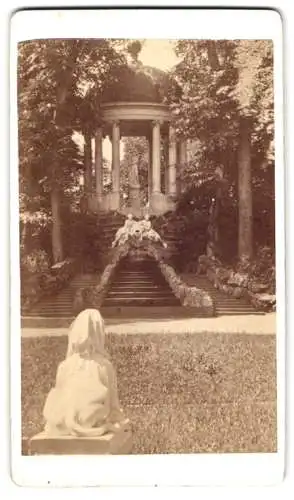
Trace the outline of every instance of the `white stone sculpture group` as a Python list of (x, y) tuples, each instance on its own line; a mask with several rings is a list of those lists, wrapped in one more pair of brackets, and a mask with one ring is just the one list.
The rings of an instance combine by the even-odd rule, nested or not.
[(104, 347), (105, 334), (103, 318), (98, 310), (88, 309), (80, 313), (69, 328), (68, 339), (68, 348), (65, 360), (60, 363), (57, 372), (55, 387), (48, 394), (43, 413), (46, 421), (45, 432), (47, 436), (69, 436), (92, 437), (102, 436), (108, 433), (116, 433), (130, 424), (120, 407), (118, 396), (116, 376), (114, 368)]
[(123, 226), (119, 228), (115, 236), (115, 238), (112, 244), (112, 247), (124, 245), (131, 237), (135, 237), (138, 241), (147, 240), (154, 242), (158, 242), (162, 244), (167, 249), (167, 244), (162, 240), (160, 236), (153, 228), (148, 214), (143, 219), (139, 221), (134, 220), (132, 214), (129, 214)]

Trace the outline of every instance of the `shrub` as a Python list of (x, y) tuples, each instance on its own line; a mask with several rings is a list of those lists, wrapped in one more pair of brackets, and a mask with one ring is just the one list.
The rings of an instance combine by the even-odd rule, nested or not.
[(49, 271), (50, 266), (50, 262), (47, 254), (44, 250), (38, 249), (40, 250), (34, 250), (28, 254), (21, 257), (21, 269), (22, 273), (34, 275), (39, 274), (43, 274)]

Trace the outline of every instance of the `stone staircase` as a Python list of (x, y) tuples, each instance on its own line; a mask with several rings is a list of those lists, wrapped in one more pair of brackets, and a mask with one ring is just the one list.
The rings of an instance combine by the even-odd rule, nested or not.
[(213, 285), (206, 277), (192, 275), (183, 276), (188, 285), (194, 286), (208, 292), (208, 293), (212, 298), (215, 304), (216, 308), (216, 316), (224, 316), (247, 315), (251, 314), (256, 315), (263, 315), (264, 313), (256, 310), (249, 301), (244, 298), (236, 298), (228, 295), (216, 289)]
[[(142, 262), (131, 263), (126, 259), (120, 265), (113, 281), (110, 286), (100, 309), (103, 316), (106, 320), (125, 320), (130, 319), (143, 320), (170, 319), (194, 317), (201, 316), (190, 308), (183, 307), (174, 295), (159, 270), (156, 263), (150, 259)], [(69, 286), (53, 297), (48, 297), (35, 306), (26, 317), (22, 317), (22, 327), (67, 327), (73, 319), (72, 305), (74, 296), (78, 288), (88, 286), (95, 285), (100, 278), (96, 275), (84, 275), (80, 274), (73, 279)], [(264, 314), (255, 310), (251, 304), (244, 299), (237, 299), (215, 289), (206, 277), (185, 276), (187, 283), (198, 287), (209, 292), (215, 303), (217, 316), (256, 315)]]
[[(180, 317), (192, 317), (196, 315), (194, 310), (182, 307), (179, 301), (174, 295), (161, 273), (156, 262), (151, 259), (135, 263), (125, 259), (121, 263), (104, 299), (101, 309), (101, 313), (106, 319), (110, 318), (119, 320), (125, 318), (147, 319), (164, 318), (170, 319)], [(22, 327), (57, 327), (66, 326), (71, 323), (73, 312), (73, 300), (77, 290), (84, 287), (93, 286), (99, 282), (99, 275), (95, 273), (87, 273), (83, 272), (75, 276), (68, 286), (54, 296), (45, 298), (38, 303), (22, 320)], [(214, 300), (216, 307), (216, 315), (236, 315), (259, 314), (247, 300), (231, 297), (214, 288), (207, 278), (193, 275), (188, 275), (184, 277), (187, 283), (207, 291)], [(99, 223), (101, 227), (101, 246), (105, 259), (105, 265), (108, 259), (108, 252), (117, 230), (124, 222), (125, 218), (122, 214), (105, 213), (100, 216)], [(168, 228), (161, 233), (170, 248), (172, 254), (176, 244), (176, 236), (174, 230)]]
[(128, 317), (147, 318), (159, 316), (164, 317), (183, 315), (185, 311), (165, 280), (157, 264), (153, 259), (149, 258), (136, 262), (131, 261), (127, 258), (121, 262), (115, 277), (104, 299), (101, 310), (104, 317)]
[(99, 282), (99, 276), (92, 274), (77, 274), (66, 288), (60, 291), (57, 295), (45, 298), (35, 305), (22, 319), (22, 326), (33, 326), (37, 327), (50, 326), (67, 326), (70, 322), (73, 316), (73, 300), (78, 289), (89, 286), (93, 286)]

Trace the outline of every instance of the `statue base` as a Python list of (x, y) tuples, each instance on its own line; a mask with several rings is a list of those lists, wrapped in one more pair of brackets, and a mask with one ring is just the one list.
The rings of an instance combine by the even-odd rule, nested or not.
[(159, 192), (157, 193), (153, 193), (151, 194), (150, 203), (150, 214), (153, 215), (162, 215), (167, 212), (175, 210), (176, 205), (174, 201), (173, 200), (169, 198), (169, 196)]
[(89, 197), (88, 203), (88, 207), (91, 212), (96, 213), (106, 211), (118, 211), (120, 207), (120, 192), (111, 192), (106, 194), (105, 194), (98, 198), (95, 194)]
[(94, 213), (104, 212), (117, 211), (125, 215), (132, 213), (134, 217), (139, 218), (143, 217), (145, 214), (154, 215), (162, 215), (167, 212), (176, 210), (176, 201), (174, 196), (168, 194), (164, 194), (159, 192), (151, 194), (149, 201), (148, 206), (142, 207), (140, 197), (140, 188), (135, 186), (130, 189), (130, 197), (127, 207), (121, 207), (120, 198), (120, 193), (113, 192), (105, 194), (98, 198), (96, 195), (92, 195), (87, 202), (89, 210)]
[(129, 199), (126, 207), (120, 208), (120, 213), (124, 214), (126, 217), (129, 213), (130, 214), (137, 218), (141, 218), (143, 215), (143, 211), (141, 206), (140, 195), (140, 187), (139, 185), (137, 186), (131, 186), (129, 189)]
[(65, 436), (55, 436), (49, 435), (45, 432), (42, 432), (33, 437), (30, 441), (29, 450), (29, 455), (104, 455), (121, 455), (130, 454), (132, 447), (132, 434), (129, 426), (125, 426), (116, 433), (108, 433), (99, 437), (87, 437)]
[(129, 191), (129, 200), (128, 207), (130, 212), (136, 217), (140, 217), (142, 216), (142, 212), (140, 198), (140, 186), (138, 185), (136, 186), (130, 186)]

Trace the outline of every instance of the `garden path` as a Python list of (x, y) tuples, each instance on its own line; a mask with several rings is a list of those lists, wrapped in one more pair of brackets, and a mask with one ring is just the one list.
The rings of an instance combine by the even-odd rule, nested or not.
[[(210, 318), (190, 318), (167, 320), (126, 320), (112, 319), (106, 320), (106, 329), (108, 333), (123, 334), (145, 334), (156, 333), (160, 334), (191, 333), (201, 333), (205, 332), (216, 333), (224, 333), (265, 334), (263, 335), (275, 334), (276, 330), (276, 313), (268, 313), (260, 316), (253, 315), (221, 316)], [(22, 337), (62, 336), (67, 334), (67, 328), (22, 328)]]

